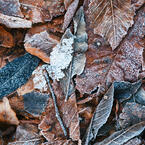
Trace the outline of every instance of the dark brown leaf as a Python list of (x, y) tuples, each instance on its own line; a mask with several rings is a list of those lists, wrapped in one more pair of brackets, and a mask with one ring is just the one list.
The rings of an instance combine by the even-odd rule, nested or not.
[(6, 31), (1, 25), (0, 28), (0, 46), (10, 48), (14, 46), (14, 41), (13, 37), (10, 32)]
[[(87, 20), (88, 38), (89, 48), (86, 54), (87, 60), (85, 69), (82, 75), (78, 76), (76, 79), (76, 87), (82, 94), (86, 93), (91, 94), (97, 87), (101, 89), (98, 89), (97, 93), (101, 92), (105, 92), (105, 91), (112, 82), (117, 81), (126, 81), (133, 82), (137, 81), (139, 76), (139, 72), (141, 71), (143, 58), (142, 55), (144, 47), (143, 39), (144, 35), (143, 29), (144, 25), (144, 8), (142, 8), (138, 13), (138, 14), (135, 18), (135, 23), (131, 30), (129, 32), (128, 36), (125, 38), (116, 51), (111, 51), (111, 49), (106, 43), (104, 39), (97, 36), (92, 33), (90, 25), (88, 23), (88, 18)], [(87, 14), (86, 17), (88, 17)]]

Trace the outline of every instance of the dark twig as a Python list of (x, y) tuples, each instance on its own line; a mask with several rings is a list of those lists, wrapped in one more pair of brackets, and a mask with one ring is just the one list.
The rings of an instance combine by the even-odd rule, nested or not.
[(63, 131), (65, 136), (67, 136), (67, 132), (62, 120), (60, 116), (59, 110), (58, 109), (56, 97), (54, 93), (53, 89), (50, 83), (48, 71), (47, 73), (47, 69), (45, 74), (44, 74), (46, 79), (51, 93), (53, 100), (56, 114), (56, 117), (59, 122), (60, 125)]
[(73, 62), (73, 57), (69, 67), (68, 80), (67, 85), (66, 88), (67, 86), (66, 92), (65, 101), (66, 103), (69, 97), (69, 93), (71, 81), (72, 72)]

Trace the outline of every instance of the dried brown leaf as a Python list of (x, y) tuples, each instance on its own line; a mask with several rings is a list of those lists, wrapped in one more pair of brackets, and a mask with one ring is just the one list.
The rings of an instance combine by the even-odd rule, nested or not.
[(89, 4), (87, 13), (90, 21), (93, 25), (92, 25), (94, 29), (94, 33), (99, 35), (103, 37), (108, 41), (111, 46), (113, 50), (118, 46), (122, 39), (127, 33), (128, 29), (133, 25), (133, 18), (135, 14), (135, 11), (131, 4), (131, 0), (92, 0)]
[(1, 107), (0, 112), (0, 121), (1, 123), (5, 123), (9, 124), (18, 125), (19, 123), (18, 119), (17, 118), (16, 114), (11, 108), (10, 103), (9, 105), (9, 100), (5, 97), (4, 96), (3, 101), (4, 102), (0, 103), (0, 109)]
[(29, 36), (29, 32), (26, 36), (25, 39), (25, 44), (24, 44), (26, 51), (27, 51), (31, 54), (36, 56), (43, 60), (44, 62), (49, 63), (50, 61), (50, 57), (49, 59), (50, 53), (55, 46), (60, 42), (58, 41), (52, 37), (51, 36), (48, 32), (47, 34), (47, 31), (42, 31), (42, 32), (34, 34), (35, 35)]
[(32, 26), (32, 22), (18, 17), (16, 17), (5, 15), (1, 13), (0, 14), (0, 24), (3, 24), (9, 28), (31, 28)]
[[(55, 81), (55, 84), (53, 84), (55, 95), (56, 93), (57, 99), (57, 104), (59, 108), (60, 113), (65, 126), (68, 128), (69, 135), (72, 140), (75, 141), (79, 140), (80, 136), (79, 127), (79, 121), (77, 108), (75, 96), (74, 94), (71, 96), (67, 102), (64, 102), (64, 96), (61, 90), (60, 91), (60, 87)], [(54, 106), (52, 100), (53, 99), (49, 99), (49, 101), (48, 106), (46, 110), (46, 115), (42, 121), (39, 125), (39, 129), (41, 129), (41, 132), (44, 137), (48, 140), (48, 142), (52, 143), (56, 140), (65, 140), (65, 135), (64, 137), (63, 132), (59, 123), (55, 115), (55, 111)]]
[(47, 1), (43, 0), (34, 0), (36, 1), (30, 0), (20, 0), (20, 3), (22, 7), (22, 13), (24, 14), (25, 18), (30, 20), (34, 23), (49, 21), (51, 21), (53, 17), (59, 16), (64, 14), (64, 9), (65, 11), (63, 0), (51, 0)]
[(4, 29), (1, 25), (0, 27), (0, 46), (10, 48), (14, 46), (14, 40), (12, 34)]
[(66, 13), (65, 14), (64, 19), (64, 23), (62, 29), (65, 30), (69, 25), (71, 21), (72, 20), (78, 6), (79, 0), (74, 0), (69, 6)]

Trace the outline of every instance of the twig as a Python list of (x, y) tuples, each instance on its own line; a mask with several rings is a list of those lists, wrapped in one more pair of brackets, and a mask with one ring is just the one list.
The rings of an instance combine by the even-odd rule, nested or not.
[(44, 74), (46, 79), (51, 93), (53, 100), (56, 114), (56, 117), (59, 122), (60, 125), (63, 131), (65, 136), (67, 136), (67, 132), (63, 123), (62, 119), (61, 119), (57, 104), (56, 96), (55, 95), (52, 87), (50, 83), (48, 71), (47, 73), (47, 69), (45, 74)]
[(72, 73), (73, 59), (73, 57), (69, 67), (68, 79), (67, 86), (66, 94), (65, 99), (65, 101), (66, 103), (69, 97), (69, 93), (71, 80)]

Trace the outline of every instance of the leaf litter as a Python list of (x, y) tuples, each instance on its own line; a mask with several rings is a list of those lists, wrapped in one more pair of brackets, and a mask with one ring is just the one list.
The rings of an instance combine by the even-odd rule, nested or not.
[(145, 21), (144, 14), (144, 0), (128, 0), (122, 1), (112, 0), (108, 1), (104, 0), (52, 0), (36, 0), (35, 2), (31, 0), (0, 0), (0, 81), (0, 97), (2, 101), (0, 104), (1, 111), (0, 116), (0, 143), (5, 144), (21, 144), (68, 145), (115, 144), (145, 144), (144, 135), (145, 122), (144, 114), (145, 110), (144, 105), (144, 63), (144, 37), (145, 33), (144, 25)]

